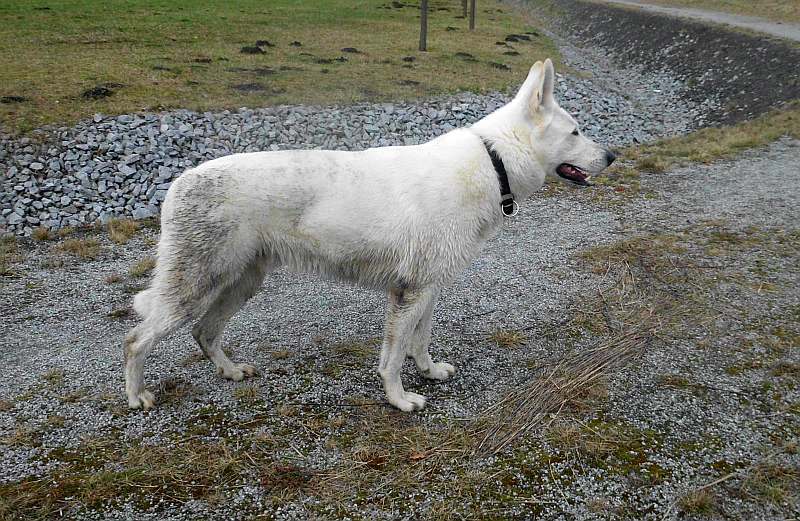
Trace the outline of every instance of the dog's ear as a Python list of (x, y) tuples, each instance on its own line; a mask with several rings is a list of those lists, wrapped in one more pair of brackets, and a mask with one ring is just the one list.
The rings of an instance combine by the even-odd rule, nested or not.
[(536, 113), (541, 105), (543, 94), (544, 70), (544, 65), (541, 61), (537, 61), (531, 68), (525, 81), (522, 85), (516, 97), (524, 105), (528, 108), (531, 114)]
[(549, 58), (544, 61), (544, 76), (542, 92), (542, 104), (551, 104), (555, 103), (554, 92), (554, 84), (555, 76), (554, 67), (552, 62)]
[(526, 79), (517, 95), (528, 109), (531, 115), (535, 115), (540, 112), (542, 108), (546, 108), (550, 106), (555, 102), (554, 95), (554, 83), (555, 75), (553, 65), (551, 59), (546, 59), (544, 63), (537, 61), (532, 67)]

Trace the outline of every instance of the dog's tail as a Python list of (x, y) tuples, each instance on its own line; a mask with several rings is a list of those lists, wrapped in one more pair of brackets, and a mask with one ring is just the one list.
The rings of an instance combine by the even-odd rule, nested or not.
[(133, 306), (135, 311), (141, 318), (146, 319), (150, 314), (153, 307), (155, 294), (153, 287), (139, 292), (134, 298)]

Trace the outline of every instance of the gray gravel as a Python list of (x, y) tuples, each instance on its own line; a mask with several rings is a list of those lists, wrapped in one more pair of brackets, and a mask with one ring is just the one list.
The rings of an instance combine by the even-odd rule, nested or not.
[[(165, 113), (106, 116), (99, 114), (75, 126), (42, 131), (29, 138), (0, 140), (0, 206), (0, 229), (27, 236), (37, 227), (56, 228), (104, 223), (111, 217), (147, 218), (157, 213), (171, 182), (185, 170), (206, 160), (237, 152), (305, 148), (357, 150), (377, 146), (421, 143), (455, 128), (470, 124), (509, 101), (509, 95), (495, 92), (487, 95), (465, 94), (417, 103), (323, 107), (283, 106), (274, 108), (200, 113), (182, 110)], [(576, 116), (587, 134), (613, 146), (647, 141), (656, 136), (684, 132), (703, 122), (704, 104), (682, 104), (677, 94), (682, 84), (663, 74), (643, 76), (636, 69), (623, 73), (607, 68), (591, 80), (559, 75), (558, 95), (564, 107)]]
[[(0, 362), (5, 376), (0, 382), (0, 398), (14, 405), (0, 415), (0, 438), (12, 435), (21, 425), (41, 432), (41, 446), (4, 446), (0, 463), (0, 483), (43, 474), (60, 463), (45, 457), (55, 448), (73, 447), (118, 432), (121, 443), (167, 444), (193, 427), (200, 413), (208, 409), (228, 411), (230, 422), (210, 440), (253, 433), (241, 425), (284, 404), (318, 404), (331, 415), (350, 413), (338, 407), (354, 397), (381, 404), (381, 390), (372, 358), (347, 368), (337, 378), (323, 373), (337, 359), (330, 347), (341, 342), (379, 337), (385, 301), (381, 294), (279, 271), (268, 279), (263, 290), (232, 321), (225, 336), (237, 359), (257, 364), (263, 375), (252, 382), (263, 402), (243, 407), (234, 392), (243, 385), (220, 380), (206, 361), (196, 357), (197, 349), (186, 330), (167, 338), (148, 359), (147, 384), (163, 398), (170, 381), (192, 386), (188, 396), (162, 404), (152, 413), (126, 413), (122, 392), (120, 339), (134, 321), (107, 317), (110, 311), (130, 304), (124, 283), (106, 284), (108, 274), (125, 272), (134, 261), (153, 252), (154, 232), (146, 232), (122, 248), (103, 239), (103, 257), (90, 263), (66, 260), (65, 267), (50, 268), (55, 253), (49, 245), (28, 242), (19, 278), (3, 279)], [(724, 220), (743, 230), (752, 225), (797, 230), (800, 193), (790, 190), (775, 191), (773, 186), (800, 182), (800, 142), (785, 140), (736, 160), (709, 166), (697, 166), (643, 179), (646, 196), (614, 211), (593, 201), (593, 190), (573, 190), (550, 196), (548, 190), (526, 202), (521, 212), (444, 295), (434, 315), (434, 357), (455, 363), (459, 371), (452, 381), (436, 385), (421, 380), (408, 365), (404, 377), (407, 387), (429, 396), (429, 408), (418, 416), (420, 423), (434, 425), (442, 418), (469, 417), (488, 405), (510, 386), (529, 377), (524, 361), (541, 360), (592, 344), (592, 338), (576, 339), (559, 333), (573, 301), (600, 288), (605, 281), (581, 268), (577, 253), (591, 246), (640, 233), (674, 230), (699, 221)], [(586, 506), (591, 499), (608, 498), (612, 506), (662, 513), (666, 519), (676, 518), (675, 501), (683, 492), (717, 477), (711, 467), (721, 461), (732, 464), (755, 457), (776, 433), (798, 428), (797, 417), (778, 412), (799, 398), (797, 388), (789, 388), (772, 410), (755, 398), (767, 370), (738, 377), (722, 371), (741, 354), (724, 346), (736, 344), (743, 321), (732, 323), (725, 343), (699, 351), (696, 342), (705, 337), (659, 343), (614, 381), (606, 414), (666, 436), (648, 450), (648, 458), (670, 472), (670, 479), (655, 486), (633, 487), (628, 479), (569, 459), (542, 470), (532, 452), (521, 483), (542, 471), (545, 487), (535, 489), (546, 520), (568, 515), (583, 519), (597, 518)], [(143, 513), (128, 503), (104, 511), (104, 519), (246, 518), (259, 510), (263, 489), (243, 482), (226, 504), (211, 507), (202, 501)], [(755, 313), (799, 305), (796, 263), (774, 258), (767, 264), (784, 296), (755, 296), (738, 304)], [(299, 435), (292, 450), (276, 450), (275, 459), (290, 458), (312, 468), (331, 468), (342, 455), (326, 449), (322, 435), (310, 439)], [(791, 519), (798, 505), (759, 503), (730, 497), (725, 506), (736, 519)], [(526, 329), (532, 341), (519, 349), (498, 349), (486, 337), (499, 328)], [(657, 375), (678, 373), (717, 391), (701, 396), (657, 384)], [(317, 508), (315, 498), (302, 496), (270, 512), (277, 518), (304, 518)], [(692, 456), (665, 448), (698, 440), (719, 440)], [(411, 518), (438, 499), (427, 496), (401, 507)], [(500, 506), (505, 516), (524, 515), (525, 509), (511, 502)], [(400, 511), (377, 509), (375, 518), (396, 518)], [(63, 427), (49, 425), (47, 417), (56, 414), (66, 418)], [(263, 428), (269, 433), (288, 420), (277, 418)], [(288, 349), (290, 358), (277, 361), (270, 352)], [(47, 380), (53, 370), (63, 371), (63, 382)], [(796, 351), (785, 360), (798, 363)], [(796, 454), (784, 463), (798, 465)], [(476, 466), (497, 464), (478, 460)], [(745, 266), (757, 259), (742, 259)]]

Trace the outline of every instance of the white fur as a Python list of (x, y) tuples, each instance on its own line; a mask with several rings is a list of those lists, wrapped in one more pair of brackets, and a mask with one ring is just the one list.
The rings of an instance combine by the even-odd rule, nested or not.
[(266, 273), (282, 265), (297, 271), (308, 271), (387, 291), (388, 297), (387, 319), (379, 366), (388, 402), (405, 411), (423, 409), (425, 397), (404, 390), (399, 373), (407, 355), (413, 357), (422, 375), (439, 381), (450, 377), (456, 369), (448, 363), (433, 361), (428, 352), (432, 311), (440, 291), (478, 254), (484, 243), (502, 224), (498, 178), (482, 140), (488, 140), (505, 163), (514, 197), (521, 202), (539, 188), (560, 163), (567, 162), (594, 173), (607, 167), (606, 151), (583, 136), (572, 136), (576, 122), (558, 106), (553, 96), (554, 68), (549, 60), (535, 64), (514, 100), (471, 127), (455, 130), (419, 146), (373, 148), (361, 152), (323, 151), (291, 151), (238, 154), (212, 160), (186, 172), (172, 184), (164, 203), (156, 272), (151, 287), (135, 297), (134, 308), (144, 320), (125, 337), (126, 387), (130, 407), (152, 407), (154, 399), (143, 387), (143, 359), (159, 339), (187, 322), (196, 321), (192, 332), (203, 351), (224, 377), (236, 380), (255, 373), (253, 366), (232, 363), (221, 350), (220, 341), (225, 322), (258, 290)]

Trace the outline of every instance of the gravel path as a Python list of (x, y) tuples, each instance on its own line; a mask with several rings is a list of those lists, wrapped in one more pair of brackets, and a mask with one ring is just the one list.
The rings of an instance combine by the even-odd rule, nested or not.
[(742, 28), (794, 41), (800, 42), (800, 25), (782, 22), (775, 22), (762, 18), (700, 9), (681, 7), (668, 7), (630, 0), (599, 0), (608, 3), (620, 4), (639, 8), (656, 13), (725, 25)]
[[(260, 402), (244, 405), (236, 391), (250, 384), (221, 381), (202, 358), (185, 330), (164, 341), (148, 360), (147, 381), (163, 402), (153, 413), (125, 412), (122, 394), (120, 338), (134, 322), (130, 317), (111, 318), (109, 312), (130, 305), (129, 288), (140, 282), (124, 275), (131, 264), (153, 251), (154, 232), (145, 232), (124, 247), (103, 240), (101, 258), (90, 262), (70, 260), (45, 243), (26, 245), (19, 278), (3, 279), (0, 363), (5, 369), (0, 395), (8, 409), (0, 413), (0, 439), (21, 431), (37, 433), (38, 444), (16, 443), (5, 446), (0, 461), (0, 481), (8, 482), (53, 470), (63, 463), (51, 454), (114, 436), (117, 443), (162, 446), (202, 425), (210, 408), (230, 416), (225, 431), (206, 435), (209, 440), (251, 435), (245, 426), (287, 404), (325, 404), (330, 417), (342, 411), (335, 406), (353, 399), (382, 402), (372, 354), (338, 368), (337, 345), (379, 337), (385, 298), (372, 292), (281, 272), (271, 275), (263, 290), (232, 321), (225, 336), (237, 359), (255, 363), (264, 375), (252, 381)], [(529, 379), (528, 361), (544, 360), (567, 350), (592, 345), (592, 339), (559, 334), (575, 302), (606, 284), (602, 277), (583, 270), (576, 254), (592, 246), (644, 233), (671, 231), (710, 220), (744, 230), (751, 226), (798, 231), (800, 199), (799, 191), (774, 189), (800, 182), (800, 142), (785, 140), (736, 160), (643, 179), (649, 196), (613, 212), (594, 201), (592, 190), (572, 190), (548, 197), (547, 192), (524, 203), (523, 209), (444, 296), (434, 316), (434, 356), (457, 364), (457, 377), (444, 384), (425, 383), (407, 366), (407, 387), (429, 395), (429, 409), (414, 418), (423, 425), (435, 426), (442, 418), (469, 417), (493, 402), (511, 384)], [(792, 387), (765, 411), (758, 393), (764, 374), (728, 375), (723, 369), (742, 355), (719, 344), (698, 352), (697, 341), (670, 340), (652, 345), (641, 361), (614, 382), (606, 414), (663, 436), (647, 453), (673, 477), (655, 486), (632, 488), (627, 476), (610, 475), (578, 461), (557, 464), (555, 471), (575, 478), (540, 489), (533, 484), (540, 469), (527, 466), (528, 480), (516, 484), (522, 491), (534, 486), (538, 499), (549, 505), (542, 517), (557, 519), (559, 511), (591, 519), (587, 505), (593, 497), (614, 498), (623, 492), (633, 511), (666, 511), (686, 489), (714, 479), (711, 465), (720, 460), (737, 466), (758, 452), (774, 433), (798, 429), (797, 415), (773, 414), (799, 398)], [(203, 503), (151, 508), (158, 519), (185, 519), (197, 515), (221, 518), (259, 511), (264, 489), (238, 488), (243, 510)], [(275, 458), (293, 458), (311, 467), (328, 468), (342, 457), (324, 447), (331, 433), (324, 428), (318, 435), (296, 437), (291, 449), (275, 449)], [(797, 285), (797, 251), (790, 259), (770, 261), (771, 281), (784, 289), (766, 300), (773, 307), (790, 309), (800, 303)], [(789, 519), (797, 506), (734, 500), (735, 517)], [(696, 395), (657, 383), (659, 374), (689, 375), (693, 385), (732, 390), (728, 393)], [(487, 338), (496, 329), (525, 330), (531, 340), (519, 349), (500, 349)], [(303, 517), (315, 500), (290, 501), (277, 517)], [(722, 440), (694, 454), (672, 450), (679, 441)], [(123, 519), (139, 508), (127, 500), (103, 514), (108, 519)], [(292, 417), (275, 417), (263, 430), (300, 429)], [(423, 495), (420, 502), (404, 506), (411, 514), (436, 499)], [(393, 518), (399, 512), (391, 509), (377, 511), (380, 518)], [(519, 507), (509, 502), (502, 511), (511, 516)], [(123, 274), (121, 283), (107, 283), (111, 274)], [(796, 349), (782, 362), (798, 363)], [(739, 301), (747, 309), (759, 309), (755, 302)], [(53, 258), (61, 258), (66, 264), (54, 268)], [(787, 464), (798, 464), (796, 455)]]

